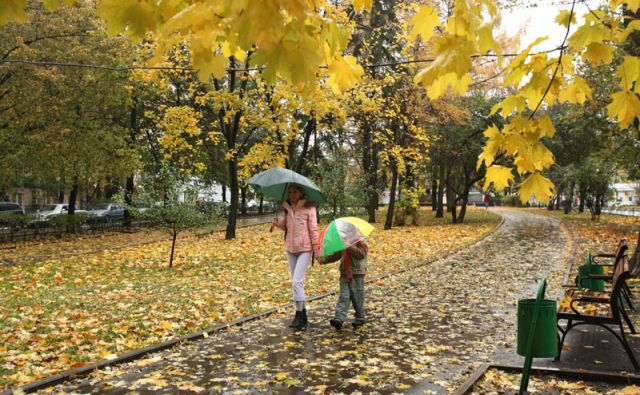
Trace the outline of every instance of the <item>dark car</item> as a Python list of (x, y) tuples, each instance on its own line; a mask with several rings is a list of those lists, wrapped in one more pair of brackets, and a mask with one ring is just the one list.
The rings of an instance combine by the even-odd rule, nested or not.
[(24, 215), (25, 213), (24, 208), (22, 208), (19, 204), (15, 203), (7, 202), (0, 202), (0, 215)]

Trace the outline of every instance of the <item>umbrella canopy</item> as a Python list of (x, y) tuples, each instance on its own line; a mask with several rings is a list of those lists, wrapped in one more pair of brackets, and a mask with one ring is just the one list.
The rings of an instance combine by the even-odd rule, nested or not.
[(287, 196), (287, 190), (290, 184), (295, 184), (303, 189), (307, 199), (320, 204), (325, 202), (319, 187), (312, 181), (306, 177), (299, 174), (291, 170), (278, 167), (264, 171), (248, 179), (246, 182), (254, 188), (256, 192), (280, 201), (284, 201)]
[(373, 226), (360, 218), (352, 217), (345, 217), (336, 219), (330, 223), (321, 236), (322, 254), (326, 256), (345, 249), (362, 240), (370, 234), (374, 230)]

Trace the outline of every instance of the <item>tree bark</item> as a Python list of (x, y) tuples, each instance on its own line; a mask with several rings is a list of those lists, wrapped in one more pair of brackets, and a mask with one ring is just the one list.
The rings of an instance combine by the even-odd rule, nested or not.
[(461, 204), (460, 211), (457, 220), (456, 224), (457, 223), (459, 224), (464, 222), (464, 219), (466, 214), (466, 210), (468, 202), (470, 187), (466, 186), (461, 197), (460, 196)]
[(67, 231), (70, 233), (76, 233), (76, 226), (74, 212), (75, 214), (75, 208), (79, 187), (78, 179), (76, 175), (73, 180), (72, 188), (70, 193), (68, 206), (68, 210), (66, 219), (68, 220), (67, 225)]
[(172, 263), (173, 265), (175, 247), (177, 236), (178, 233), (176, 229), (174, 229), (172, 233), (172, 243), (170, 257), (169, 268), (172, 268)]
[(437, 209), (435, 217), (438, 218), (444, 218), (444, 206), (443, 202), (445, 181), (446, 173), (444, 166), (440, 164), (439, 169), (439, 177), (437, 195)]
[(243, 186), (241, 189), (241, 212), (243, 215), (247, 215), (246, 195), (247, 190), (246, 186)]
[(367, 121), (363, 121), (363, 167), (365, 178), (367, 201), (366, 207), (367, 209), (369, 223), (375, 223), (375, 213), (378, 205), (377, 182), (376, 176), (377, 172), (377, 161), (374, 160), (375, 155), (374, 150), (374, 145), (372, 135), (372, 131)]
[(395, 206), (396, 195), (396, 191), (398, 178), (398, 170), (394, 160), (392, 160), (391, 168), (392, 170), (392, 181), (390, 191), (390, 195), (388, 208), (385, 225), (383, 229), (388, 230), (392, 228), (393, 220), (393, 214)]
[(434, 171), (432, 174), (431, 188), (432, 206), (432, 211), (436, 211), (438, 207), (438, 199), (437, 195), (438, 191), (438, 182)]
[(236, 230), (237, 217), (239, 201), (238, 169), (237, 160), (235, 157), (232, 159), (228, 160), (228, 163), (230, 183), (229, 187), (230, 193), (230, 202), (228, 218), (225, 236), (225, 240), (229, 240), (235, 238)]
[(124, 213), (124, 227), (131, 227), (132, 223), (132, 216), (129, 207), (131, 207), (133, 203), (134, 185), (134, 178), (131, 174), (126, 180), (125, 187), (125, 193), (124, 197), (126, 206)]

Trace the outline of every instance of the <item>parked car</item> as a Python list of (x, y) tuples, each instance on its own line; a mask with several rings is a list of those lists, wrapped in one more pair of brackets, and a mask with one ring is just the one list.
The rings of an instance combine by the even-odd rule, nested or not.
[(125, 209), (118, 204), (114, 203), (104, 203), (98, 205), (91, 209), (88, 213), (90, 219), (100, 219), (108, 222), (113, 221), (118, 221), (124, 219), (124, 215)]
[[(46, 221), (52, 217), (55, 216), (63, 215), (68, 213), (68, 204), (50, 204), (44, 206), (37, 211), (36, 216), (36, 221)], [(87, 214), (87, 211), (76, 208), (74, 211), (74, 214)]]
[(0, 202), (0, 215), (23, 215), (25, 214), (25, 210), (20, 205), (16, 203), (6, 202)]

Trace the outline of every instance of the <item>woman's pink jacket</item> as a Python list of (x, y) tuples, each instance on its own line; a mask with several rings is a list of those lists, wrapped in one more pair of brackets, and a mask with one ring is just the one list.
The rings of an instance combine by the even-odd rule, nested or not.
[(316, 208), (311, 205), (306, 205), (306, 200), (299, 200), (295, 206), (293, 206), (287, 202), (283, 202), (282, 205), (287, 211), (286, 218), (286, 222), (281, 217), (276, 225), (285, 231), (284, 223), (286, 223), (286, 235), (285, 241), (286, 251), (292, 253), (309, 252), (318, 250), (318, 234)]

